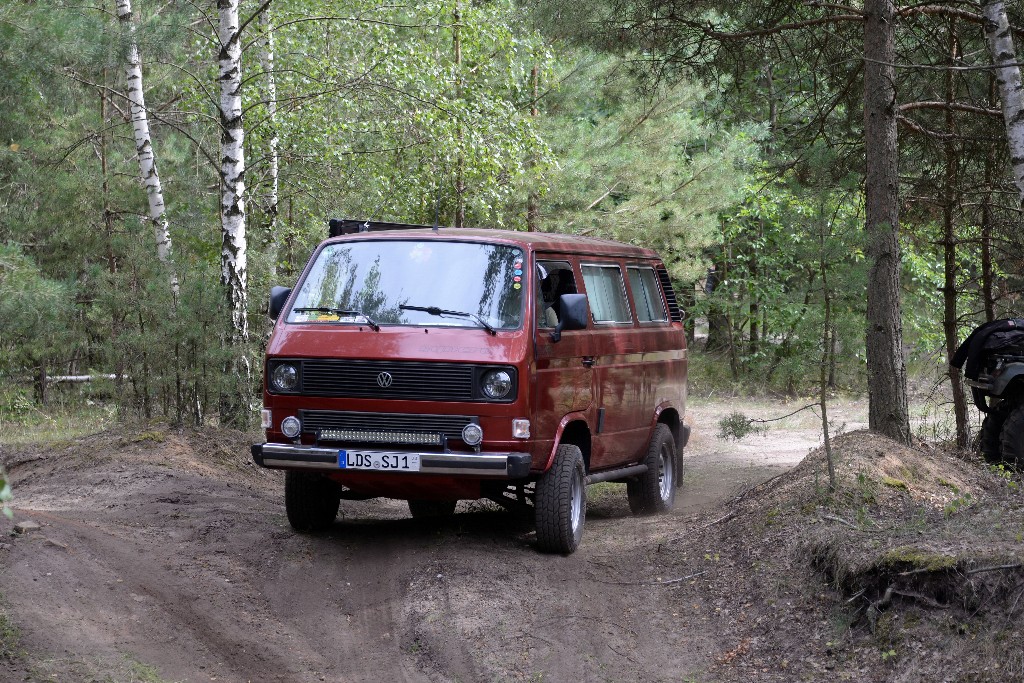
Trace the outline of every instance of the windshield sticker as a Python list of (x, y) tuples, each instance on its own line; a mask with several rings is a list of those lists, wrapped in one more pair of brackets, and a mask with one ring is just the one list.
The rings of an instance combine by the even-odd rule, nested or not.
[(516, 291), (517, 290), (521, 289), (521, 284), (517, 283), (513, 285), (513, 287)]

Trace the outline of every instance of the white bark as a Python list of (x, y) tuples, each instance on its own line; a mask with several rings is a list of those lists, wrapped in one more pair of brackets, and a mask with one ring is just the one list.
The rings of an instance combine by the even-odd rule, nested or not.
[(267, 216), (269, 243), (268, 248), (269, 274), (272, 282), (276, 277), (279, 248), (278, 232), (279, 200), (279, 148), (280, 144), (278, 132), (274, 44), (274, 32), (270, 21), (269, 4), (260, 16), (260, 26), (264, 36), (263, 50), (261, 52), (261, 63), (266, 79), (268, 119), (271, 135), (269, 142), (269, 169), (268, 186), (264, 199), (264, 210)]
[(172, 245), (162, 188), (153, 149), (144, 94), (141, 59), (135, 35), (136, 30), (130, 0), (116, 0), (118, 20), (126, 30), (128, 41), (126, 60), (127, 89), (141, 181), (147, 193), (150, 219), (153, 227), (159, 260), (169, 269), (172, 293), (176, 301), (179, 290), (179, 284), (172, 260)]
[(1010, 153), (1014, 179), (1020, 195), (1020, 205), (1024, 209), (1024, 91), (1020, 69), (1017, 63), (1013, 40), (1003, 0), (993, 0), (985, 4), (985, 33), (993, 62), (996, 67), (996, 73)]
[(232, 345), (237, 347), (248, 340), (247, 304), (247, 252), (244, 173), (245, 169), (241, 92), (241, 53), (239, 11), (239, 0), (218, 0), (220, 49), (219, 62), (221, 142), (221, 219), (222, 229), (221, 274), (228, 298), (232, 328)]

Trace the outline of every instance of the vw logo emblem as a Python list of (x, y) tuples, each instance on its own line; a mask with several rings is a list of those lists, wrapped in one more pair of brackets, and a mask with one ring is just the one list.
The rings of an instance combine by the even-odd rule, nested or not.
[(382, 372), (377, 375), (376, 380), (378, 385), (382, 388), (387, 388), (391, 386), (393, 382), (393, 378), (391, 374), (387, 372)]

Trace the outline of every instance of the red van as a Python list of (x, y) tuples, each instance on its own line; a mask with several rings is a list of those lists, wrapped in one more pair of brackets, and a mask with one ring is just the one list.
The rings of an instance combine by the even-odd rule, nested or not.
[(665, 267), (654, 251), (612, 241), (546, 233), (424, 227), (350, 221), (331, 221), (331, 236), (316, 249), (294, 289), (273, 288), (269, 315), (277, 320), (267, 348), (262, 419), (267, 442), (251, 448), (257, 465), (286, 470), (285, 505), (290, 524), (298, 531), (324, 530), (334, 523), (341, 499), (385, 497), (407, 500), (412, 517), (452, 515), (458, 500), (488, 498), (507, 506), (533, 504), (539, 549), (568, 554), (577, 548), (584, 528), (587, 484), (609, 481), (625, 483), (631, 509), (640, 515), (670, 510), (682, 478), (682, 455), (690, 430), (684, 423), (687, 362), (682, 316)]

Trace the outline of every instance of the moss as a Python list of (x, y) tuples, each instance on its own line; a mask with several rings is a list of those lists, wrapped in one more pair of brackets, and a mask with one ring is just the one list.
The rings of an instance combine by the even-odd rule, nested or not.
[(882, 476), (881, 483), (887, 486), (898, 489), (909, 491), (909, 486), (905, 481), (887, 476)]
[(166, 433), (155, 431), (145, 431), (136, 435), (131, 438), (131, 442), (136, 443), (150, 441), (156, 443), (162, 443), (166, 438)]
[(931, 552), (911, 546), (901, 546), (885, 552), (878, 560), (878, 566), (895, 567), (908, 566), (914, 569), (929, 571), (941, 571), (955, 567), (957, 563), (957, 557), (944, 554)]

